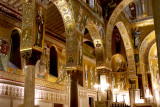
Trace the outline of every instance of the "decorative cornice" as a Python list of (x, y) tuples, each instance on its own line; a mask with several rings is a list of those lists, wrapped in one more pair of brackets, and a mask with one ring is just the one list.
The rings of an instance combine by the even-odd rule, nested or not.
[(100, 68), (102, 69), (97, 69), (97, 71), (98, 71), (100, 75), (105, 75), (110, 72), (111, 72), (111, 70), (104, 68)]
[(54, 38), (48, 35), (46, 35), (45, 38), (45, 40), (58, 46), (64, 48), (62, 49), (66, 49), (66, 45), (59, 41), (60, 40), (54, 39), (52, 39)]
[[(16, 27), (21, 28), (21, 21), (18, 20), (14, 18), (9, 17), (4, 13), (0, 11), (0, 20), (4, 23), (5, 22), (11, 25), (11, 26), (15, 26)], [(5, 26), (3, 25), (1, 24), (1, 26)]]
[(62, 36), (51, 31), (49, 31), (46, 27), (45, 32), (45, 33), (54, 37), (60, 40), (65, 43), (66, 43), (66, 38)]
[(20, 21), (22, 20), (22, 15), (18, 13), (13, 10), (10, 9), (6, 7), (0, 3), (0, 11), (5, 14)]
[[(4, 79), (13, 81), (21, 83), (24, 83), (25, 77), (25, 75), (20, 75), (7, 72), (1, 71), (0, 72), (0, 79)], [(48, 88), (61, 90), (65, 90), (65, 86), (60, 84), (56, 84), (52, 82), (47, 81), (40, 79), (36, 79), (35, 82), (36, 86), (47, 87)]]
[(94, 64), (96, 64), (96, 59), (93, 59), (85, 55), (83, 55), (83, 59)]

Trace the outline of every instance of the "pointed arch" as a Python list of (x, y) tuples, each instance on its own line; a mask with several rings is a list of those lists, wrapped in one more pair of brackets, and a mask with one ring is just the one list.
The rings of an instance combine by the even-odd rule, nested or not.
[[(53, 0), (52, 1), (56, 6), (61, 14), (65, 27), (66, 33), (68, 34), (72, 33), (71, 30), (75, 29), (75, 21), (73, 15), (74, 17), (72, 10), (70, 5), (69, 7), (70, 4), (66, 1), (68, 0), (56, 0), (58, 1)], [(68, 31), (69, 30), (71, 31)]]
[(91, 38), (93, 42), (95, 49), (96, 59), (97, 63), (96, 63), (98, 68), (99, 67), (105, 66), (104, 61), (104, 48), (102, 39), (100, 35), (100, 31), (99, 33), (97, 26), (94, 24), (95, 23), (89, 20), (87, 20), (85, 28), (86, 27), (87, 28), (91, 36)]
[(111, 62), (110, 64), (111, 60), (111, 56), (112, 56), (111, 52), (112, 54), (111, 49), (112, 33), (118, 17), (123, 10), (127, 5), (133, 1), (134, 0), (122, 0), (120, 4), (119, 2), (119, 5), (116, 7), (111, 15), (111, 17), (109, 19), (106, 29), (106, 48), (107, 46), (106, 50), (106, 54), (105, 52), (106, 56), (106, 60), (108, 67), (111, 67)]
[[(68, 69), (71, 67), (75, 67), (76, 63), (77, 65), (76, 58), (77, 57), (75, 53), (77, 47), (75, 47), (77, 46), (72, 44), (76, 44), (76, 40), (78, 36), (76, 33), (77, 32), (76, 30), (76, 26), (74, 17), (74, 13), (71, 5), (73, 5), (70, 2), (70, 0), (69, 1), (67, 0), (50, 0), (54, 3), (61, 14), (63, 21), (65, 29), (66, 39), (66, 54), (67, 58), (66, 65)], [(70, 62), (71, 58), (73, 62)]]
[[(149, 70), (149, 65), (148, 67), (149, 62), (148, 61), (148, 57), (149, 51), (152, 45), (156, 42), (155, 37), (155, 31), (151, 31), (144, 39), (141, 44), (139, 53), (140, 61), (140, 71), (142, 72), (140, 72), (143, 76), (142, 75), (143, 79), (144, 80), (146, 80), (147, 79), (146, 76), (146, 72), (144, 72)], [(146, 82), (144, 81), (145, 83), (146, 85)]]
[(16, 69), (19, 68), (17, 69), (21, 69), (21, 63), (20, 48), (20, 44), (21, 30), (17, 28), (16, 28), (14, 29), (13, 29), (11, 33), (10, 48), (9, 62), (9, 66)]
[(124, 45), (126, 52), (127, 59), (128, 65), (128, 71), (132, 71), (131, 72), (135, 71), (135, 64), (134, 55), (134, 51), (132, 43), (128, 33), (124, 24), (122, 23), (124, 22), (119, 22), (121, 21), (118, 22), (115, 24), (117, 27), (121, 35)]

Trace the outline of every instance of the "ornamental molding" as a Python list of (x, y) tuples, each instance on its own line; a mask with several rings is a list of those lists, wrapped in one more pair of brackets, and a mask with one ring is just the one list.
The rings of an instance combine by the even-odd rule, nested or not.
[[(60, 90), (64, 90), (67, 88), (65, 86), (60, 84), (56, 84), (52, 82), (47, 81), (40, 79), (36, 78), (35, 82), (36, 86), (44, 87), (54, 89)], [(0, 78), (3, 79), (9, 80), (17, 82), (24, 83), (25, 77), (25, 75), (20, 75), (7, 72), (1, 71), (0, 72)]]

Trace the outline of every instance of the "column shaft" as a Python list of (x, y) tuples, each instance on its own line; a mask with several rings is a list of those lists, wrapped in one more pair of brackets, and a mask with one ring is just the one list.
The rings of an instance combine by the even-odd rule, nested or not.
[(70, 107), (78, 107), (78, 85), (77, 87), (78, 81), (74, 79), (71, 79), (71, 88), (70, 92), (71, 90), (70, 95)]
[[(158, 59), (159, 71), (160, 69), (160, 19), (159, 21), (160, 13), (160, 7), (159, 9), (160, 0), (152, 0), (153, 15), (154, 21), (155, 30), (156, 38), (157, 47)], [(160, 76), (160, 73), (159, 74)]]
[(132, 102), (133, 100), (132, 104), (136, 103), (135, 102), (135, 84), (132, 84), (133, 96), (132, 97), (133, 99)]
[(27, 65), (25, 69), (26, 73), (25, 83), (24, 90), (24, 107), (34, 107), (34, 101), (35, 87), (35, 67), (32, 65)]

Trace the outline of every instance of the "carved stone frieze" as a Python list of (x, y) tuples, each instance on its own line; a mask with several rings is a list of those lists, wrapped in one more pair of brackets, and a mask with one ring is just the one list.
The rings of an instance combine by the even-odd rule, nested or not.
[[(57, 102), (68, 103), (69, 99), (68, 101), (68, 95), (66, 91), (68, 90), (63, 91), (59, 90), (60, 91), (53, 90), (49, 90), (51, 91), (37, 89), (35, 91), (35, 99), (51, 101)], [(24, 87), (20, 86), (12, 85), (8, 84), (0, 83), (0, 97), (4, 97), (3, 98), (8, 96), (9, 97), (15, 98), (18, 99), (23, 99), (24, 95)]]
[[(47, 81), (40, 79), (37, 78), (35, 81), (35, 85), (43, 87), (48, 87), (49, 88), (61, 90), (65, 90), (65, 86), (58, 84), (56, 84), (52, 82)], [(24, 83), (25, 77), (24, 75), (19, 75), (7, 72), (5, 72), (1, 71), (0, 74), (0, 78), (1, 78), (9, 80), (16, 81), (22, 83)]]

